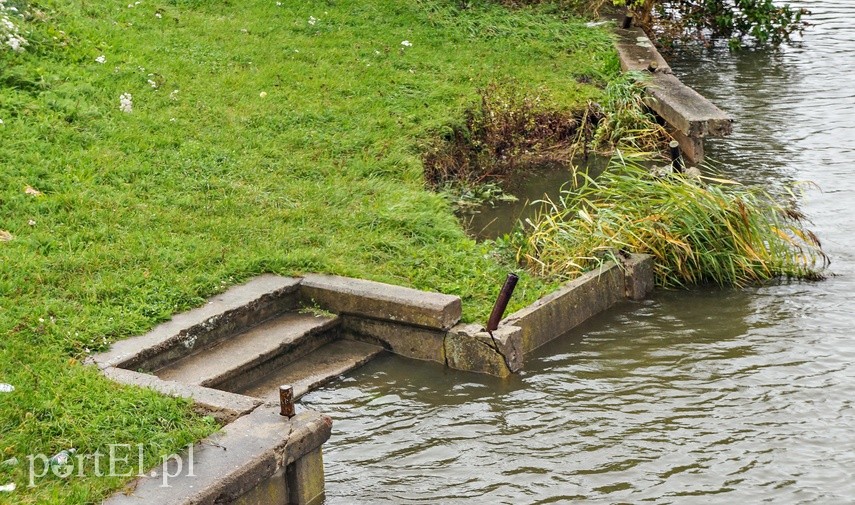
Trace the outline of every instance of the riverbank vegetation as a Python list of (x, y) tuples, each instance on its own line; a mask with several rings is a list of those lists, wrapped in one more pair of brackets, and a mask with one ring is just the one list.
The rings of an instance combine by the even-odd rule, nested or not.
[[(16, 491), (0, 494), (0, 501), (20, 503), (92, 503), (127, 479), (97, 477), (90, 468), (63, 480), (50, 472), (28, 488), (26, 456), (75, 448), (78, 455), (107, 454), (109, 444), (144, 444), (145, 467), (216, 428), (210, 420), (193, 416), (186, 402), (111, 383), (80, 363), (115, 340), (142, 333), (174, 314), (202, 304), (209, 296), (260, 273), (328, 272), (461, 295), (467, 320), (483, 320), (508, 269), (486, 247), (467, 238), (442, 197), (425, 189), (422, 160), (423, 148), (481, 98), (478, 91), (514, 79), (526, 94), (540, 94), (570, 109), (598, 99), (603, 83), (615, 76), (615, 58), (606, 27), (592, 27), (548, 5), (511, 9), (493, 2), (474, 3), (462, 10), (456, 1), (345, 0), (340, 2), (144, 0), (122, 3), (103, 0), (80, 2), (5, 0), (3, 12), (16, 27), (5, 31), (0, 67), (0, 383), (13, 385), (14, 392), (0, 392), (0, 461), (16, 458), (19, 464), (0, 465), (0, 486), (16, 482)], [(550, 282), (523, 274), (511, 309), (530, 302), (554, 286)], [(132, 461), (116, 470), (137, 472)]]
[(637, 23), (648, 31), (658, 43), (667, 46), (683, 43), (710, 45), (723, 39), (733, 49), (751, 46), (776, 46), (793, 41), (793, 35), (800, 35), (808, 25), (806, 18), (810, 13), (806, 9), (793, 7), (768, 0), (609, 0), (593, 0), (598, 8), (607, 3), (628, 8), (633, 13)]
[(654, 256), (657, 285), (668, 287), (685, 287), (707, 283), (723, 286), (741, 286), (781, 278), (817, 280), (828, 263), (819, 240), (806, 226), (806, 218), (797, 209), (795, 196), (785, 204), (778, 203), (762, 190), (715, 178), (699, 178), (677, 173), (655, 175), (647, 168), (617, 156), (609, 169), (596, 179), (580, 174), (581, 184), (565, 189), (557, 201), (549, 201), (537, 217), (524, 225), (522, 231), (510, 237), (518, 252), (518, 259), (540, 275), (569, 279), (623, 253), (644, 253)]

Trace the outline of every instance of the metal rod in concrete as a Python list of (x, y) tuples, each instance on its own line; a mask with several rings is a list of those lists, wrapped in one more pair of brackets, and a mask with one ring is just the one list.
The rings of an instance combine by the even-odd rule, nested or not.
[(680, 149), (678, 141), (672, 140), (669, 144), (671, 160), (672, 160), (672, 169), (678, 173), (682, 173), (684, 168)]
[(621, 28), (623, 29), (627, 29), (631, 28), (633, 21), (633, 15), (631, 12), (627, 12), (624, 17), (621, 24)]
[(290, 418), (296, 416), (293, 398), (293, 387), (290, 385), (282, 385), (279, 387), (280, 405), (280, 415)]
[(499, 322), (503, 316), (516, 285), (519, 279), (517, 275), (509, 273), (505, 282), (497, 298), (487, 324), (487, 331), (491, 332), (497, 329)]

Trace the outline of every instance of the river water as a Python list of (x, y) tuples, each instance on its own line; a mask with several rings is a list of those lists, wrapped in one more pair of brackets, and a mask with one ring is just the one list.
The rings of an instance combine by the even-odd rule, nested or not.
[(741, 181), (763, 183), (775, 191), (796, 180), (812, 180), (823, 189), (801, 196), (801, 207), (813, 220), (837, 275), (819, 283), (793, 283), (741, 290), (699, 290), (688, 292), (660, 292), (647, 301), (628, 305), (595, 319), (528, 358), (526, 374), (503, 381), (394, 357), (379, 358), (338, 384), (306, 396), (303, 404), (334, 416), (333, 436), (324, 447), (328, 504), (383, 503), (562, 503), (574, 500), (596, 503), (854, 503), (855, 499), (855, 270), (855, 152), (855, 1), (835, 0), (803, 3), (815, 13), (802, 45), (775, 52), (750, 52), (733, 55), (725, 51), (677, 57), (673, 63), (679, 76), (738, 118), (733, 137), (709, 143), (709, 154), (720, 161), (726, 174)]

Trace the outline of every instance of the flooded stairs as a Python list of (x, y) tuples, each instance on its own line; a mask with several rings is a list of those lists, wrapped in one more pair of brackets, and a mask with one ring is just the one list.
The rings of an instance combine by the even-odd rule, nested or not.
[(362, 365), (388, 348), (379, 341), (357, 341), (347, 327), (348, 315), (319, 308), (315, 300), (324, 295), (324, 290), (317, 290), (308, 297), (300, 290), (303, 279), (263, 276), (213, 298), (204, 306), (176, 316), (145, 335), (116, 343), (108, 352), (98, 355), (94, 361), (110, 376), (127, 383), (155, 388), (165, 393), (194, 398), (199, 409), (227, 422), (246, 414), (262, 404), (278, 403), (279, 386), (292, 385), (295, 399)]
[(217, 389), (272, 401), (276, 400), (280, 385), (287, 384), (294, 386), (296, 398), (365, 363), (384, 349), (380, 346), (358, 342), (339, 340), (340, 316), (293, 310), (269, 319), (154, 371), (154, 375), (164, 380)]
[[(222, 431), (176, 455), (164, 458), (163, 467), (141, 475), (125, 493), (118, 493), (105, 502), (114, 505), (137, 503), (191, 504), (206, 503), (310, 504), (323, 497), (323, 463), (321, 446), (331, 435), (332, 418), (308, 409), (297, 413), (286, 388), (279, 399), (280, 386), (289, 386), (295, 398), (337, 378), (383, 352), (434, 362), (456, 369), (505, 376), (521, 369), (524, 355), (595, 314), (627, 298), (640, 299), (653, 287), (652, 258), (633, 256), (619, 265), (613, 262), (564, 285), (561, 289), (508, 316), (490, 336), (477, 324), (460, 324), (462, 304), (459, 297), (357, 279), (317, 274), (297, 278), (263, 275), (211, 298), (205, 305), (177, 315), (145, 334), (114, 343), (108, 351), (91, 356), (87, 361), (112, 380), (126, 385), (149, 388), (168, 395), (192, 399), (194, 410), (213, 417), (225, 426)], [(182, 472), (183, 457), (190, 461), (192, 472)]]

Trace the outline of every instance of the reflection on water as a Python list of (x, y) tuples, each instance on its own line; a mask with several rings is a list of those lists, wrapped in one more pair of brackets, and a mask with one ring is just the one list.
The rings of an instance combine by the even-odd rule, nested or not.
[(630, 304), (594, 320), (529, 357), (526, 374), (504, 381), (392, 357), (375, 361), (343, 382), (305, 397), (304, 404), (334, 416), (334, 435), (325, 447), (328, 503), (562, 503), (573, 500), (600, 503), (759, 503), (851, 503), (855, 494), (855, 370), (853, 254), (855, 247), (855, 155), (855, 91), (848, 74), (855, 66), (855, 2), (836, 0), (792, 3), (812, 9), (814, 25), (799, 48), (731, 55), (724, 51), (687, 56), (673, 65), (682, 77), (736, 116), (734, 137), (709, 143), (710, 153), (721, 161), (730, 178), (777, 187), (794, 180), (813, 180), (825, 190), (804, 196), (801, 208), (813, 218), (838, 275), (820, 283), (786, 283), (745, 290), (704, 290), (658, 293), (649, 301)]

